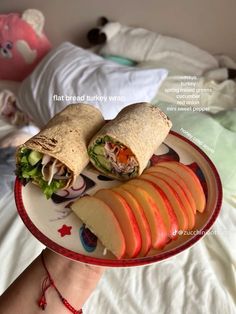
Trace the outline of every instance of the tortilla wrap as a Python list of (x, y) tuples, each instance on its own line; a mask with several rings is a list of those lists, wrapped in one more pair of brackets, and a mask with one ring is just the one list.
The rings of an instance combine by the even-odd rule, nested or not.
[[(168, 117), (157, 107), (148, 103), (137, 103), (125, 107), (117, 116), (114, 120), (112, 120), (105, 124), (91, 140), (88, 149), (90, 160), (97, 169), (109, 176), (124, 180), (140, 175), (146, 167), (149, 160), (158, 147), (159, 147), (168, 134), (172, 124)], [(114, 165), (113, 159), (117, 157), (117, 150), (119, 155), (121, 148), (122, 158), (116, 160)], [(111, 148), (106, 146), (108, 141)], [(117, 144), (118, 148), (117, 147), (113, 144)]]
[(59, 113), (55, 115), (41, 131), (18, 148), (16, 157), (18, 165), (20, 161), (19, 158), (22, 148), (26, 148), (51, 157), (66, 166), (67, 170), (71, 175), (64, 188), (71, 186), (76, 176), (78, 176), (90, 160), (87, 153), (87, 146), (92, 136), (102, 127), (105, 122), (102, 115), (98, 109), (91, 105), (85, 104), (73, 104), (68, 106)]

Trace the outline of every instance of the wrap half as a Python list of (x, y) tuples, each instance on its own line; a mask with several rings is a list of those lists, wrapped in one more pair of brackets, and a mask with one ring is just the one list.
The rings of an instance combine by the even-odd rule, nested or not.
[(89, 141), (94, 134), (103, 126), (105, 122), (102, 115), (98, 109), (91, 105), (85, 104), (73, 104), (68, 106), (62, 111), (54, 116), (42, 130), (22, 145), (18, 147), (16, 154), (16, 174), (21, 181), (25, 184), (30, 181), (38, 185), (43, 191), (47, 198), (50, 198), (53, 193), (60, 189), (64, 189), (70, 187), (73, 183), (75, 179), (89, 162), (89, 157), (87, 152), (87, 148)]
[(92, 163), (98, 170), (109, 176), (122, 180), (127, 180), (141, 174), (146, 167), (148, 162), (152, 155), (164, 140), (168, 134), (172, 124), (166, 115), (157, 107), (148, 103), (138, 103), (127, 106), (119, 113), (115, 119), (110, 121), (104, 125), (92, 139), (89, 144), (88, 151), (89, 156)]

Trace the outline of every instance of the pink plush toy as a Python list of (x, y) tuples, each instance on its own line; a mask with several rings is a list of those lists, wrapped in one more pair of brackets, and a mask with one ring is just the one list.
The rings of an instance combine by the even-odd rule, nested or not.
[(44, 16), (40, 11), (33, 9), (27, 9), (21, 16), (16, 13), (5, 15), (0, 15), (0, 80), (8, 80), (21, 81), (33, 70), (36, 65), (51, 48), (51, 45), (49, 41), (43, 33), (44, 21)]

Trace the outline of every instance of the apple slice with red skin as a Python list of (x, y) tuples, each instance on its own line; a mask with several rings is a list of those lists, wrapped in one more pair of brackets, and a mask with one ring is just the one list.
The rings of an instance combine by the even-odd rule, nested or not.
[(97, 191), (94, 196), (99, 199), (103, 201), (110, 207), (118, 221), (120, 225), (122, 231), (124, 235), (126, 246), (126, 255), (130, 258), (137, 256), (140, 251), (141, 247), (141, 237), (137, 222), (135, 217), (133, 213), (128, 204), (123, 197), (122, 197), (116, 192), (110, 189), (102, 189)]
[(142, 174), (139, 179), (143, 179), (148, 181), (160, 188), (166, 196), (170, 203), (172, 208), (174, 211), (176, 215), (178, 223), (179, 229), (180, 230), (188, 230), (188, 218), (184, 208), (179, 199), (179, 198), (178, 194), (174, 191), (172, 187), (163, 180), (161, 179), (157, 179), (156, 177), (149, 174)]
[(189, 202), (184, 192), (181, 187), (176, 180), (174, 180), (170, 177), (169, 177), (164, 174), (155, 172), (153, 173), (149, 173), (149, 174), (154, 176), (158, 179), (162, 179), (163, 180), (168, 184), (169, 184), (174, 191), (178, 194), (179, 198), (179, 200), (185, 210), (185, 212), (188, 218), (188, 229), (191, 230), (194, 228), (195, 224), (195, 216), (194, 211)]
[(78, 216), (82, 221), (92, 231), (90, 232), (94, 233), (104, 246), (110, 251), (119, 259), (123, 258), (126, 250), (125, 239), (123, 233), (117, 220), (113, 212), (109, 206), (102, 201), (94, 197), (90, 196), (85, 196), (75, 201), (71, 206), (71, 208), (77, 217)]
[(205, 210), (206, 204), (206, 200), (204, 192), (200, 182), (197, 176), (196, 175), (190, 168), (183, 164), (178, 162), (171, 161), (169, 162), (160, 162), (157, 166), (164, 167), (165, 167), (172, 170), (178, 174), (185, 182), (189, 189), (195, 201), (196, 205), (197, 211), (202, 212)]
[(138, 255), (140, 257), (146, 256), (149, 251), (151, 247), (151, 233), (149, 225), (142, 207), (140, 205), (132, 195), (127, 191), (121, 188), (123, 186), (120, 186), (112, 189), (117, 193), (122, 197), (123, 197), (128, 204), (132, 211), (135, 216), (139, 229), (141, 237), (141, 249)]
[(151, 231), (152, 247), (156, 249), (161, 249), (167, 244), (169, 240), (166, 228), (159, 212), (153, 199), (144, 189), (139, 187), (132, 184), (132, 180), (127, 183), (123, 185), (122, 184), (122, 189), (124, 189), (131, 193), (135, 199), (136, 199), (143, 209), (149, 225)]
[(178, 235), (178, 224), (176, 215), (170, 205), (168, 200), (163, 192), (159, 187), (155, 186), (150, 182), (140, 179), (142, 178), (138, 178), (130, 181), (129, 182), (130, 184), (139, 186), (140, 187), (144, 189), (153, 199), (160, 214), (166, 228), (168, 235), (170, 239), (176, 239)]
[(195, 215), (196, 213), (196, 204), (192, 195), (187, 185), (183, 179), (175, 172), (172, 170), (162, 166), (160, 165), (162, 164), (148, 168), (143, 172), (147, 174), (155, 172), (164, 174), (170, 177), (176, 181), (177, 181), (179, 185), (180, 185), (184, 192), (194, 212)]

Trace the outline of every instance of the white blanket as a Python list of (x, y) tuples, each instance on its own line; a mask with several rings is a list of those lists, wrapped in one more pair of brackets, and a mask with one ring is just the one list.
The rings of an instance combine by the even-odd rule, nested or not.
[(187, 74), (192, 75), (202, 75), (204, 72), (220, 67), (217, 59), (209, 53), (187, 42), (177, 38), (166, 36), (141, 28), (136, 28), (120, 24), (120, 23), (115, 22), (106, 24), (102, 29), (102, 32), (106, 34), (107, 40), (101, 48), (99, 52), (104, 55), (116, 55), (131, 59), (141, 64), (150, 61), (162, 63), (173, 75), (173, 72), (178, 73), (183, 71)]
[[(108, 39), (98, 50), (101, 55), (116, 55), (136, 61), (141, 68), (163, 68), (167, 69), (169, 74), (158, 93), (158, 99), (161, 101), (167, 101), (179, 105), (175, 92), (168, 92), (168, 90), (176, 90), (183, 89), (183, 81), (182, 76), (196, 76), (197, 87), (199, 90), (199, 103), (196, 107), (208, 107), (210, 111), (215, 112), (236, 107), (236, 83), (228, 78), (227, 68), (236, 69), (236, 65), (235, 61), (224, 55), (213, 55), (194, 45), (180, 39), (163, 35), (141, 28), (134, 28), (116, 22), (106, 24), (102, 29)], [(189, 92), (181, 92), (184, 98)]]

